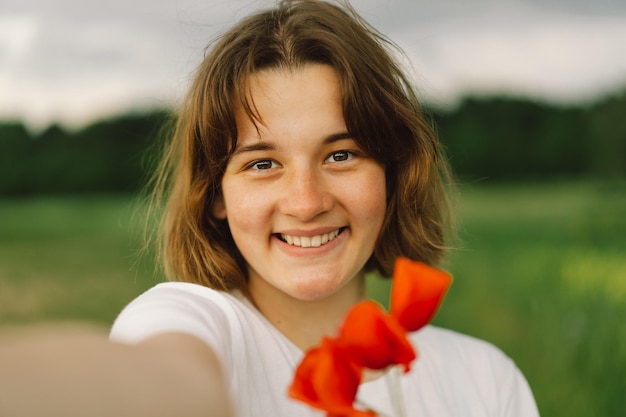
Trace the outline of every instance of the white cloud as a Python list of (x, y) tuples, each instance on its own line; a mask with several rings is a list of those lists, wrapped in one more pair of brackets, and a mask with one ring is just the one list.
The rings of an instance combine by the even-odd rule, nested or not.
[(2, 65), (11, 65), (22, 57), (26, 53), (36, 36), (38, 28), (38, 20), (35, 16), (27, 15), (19, 15), (0, 16), (0, 57)]
[(18, 70), (22, 62), (27, 56), (38, 31), (38, 21), (34, 16), (17, 15), (0, 16), (0, 114), (5, 114), (11, 117), (16, 117), (15, 110), (15, 98), (19, 96), (20, 91), (13, 91), (18, 77)]
[(126, 23), (122, 21), (82, 22), (60, 19), (53, 22), (47, 21), (37, 25), (38, 30), (26, 31), (24, 23), (4, 27), (12, 40), (9, 57), (2, 64), (0, 71), (0, 115), (5, 118), (22, 118), (34, 129), (42, 128), (55, 121), (74, 126), (89, 123), (92, 119), (139, 107), (163, 107), (176, 98), (186, 73), (189, 69), (189, 62), (181, 58), (179, 44), (164, 33), (154, 31), (152, 27)]
[[(160, 106), (180, 98), (190, 73), (201, 58), (203, 46), (221, 29), (259, 6), (272, 4), (274, 0), (216, 0), (201, 2), (194, 0), (165, 1), (147, 0), (97, 2), (93, 1), (58, 0), (53, 8), (48, 2), (38, 6), (36, 0), (7, 0), (13, 14), (0, 15), (0, 118), (21, 118), (37, 129), (55, 120), (76, 126), (100, 117), (137, 107)], [(567, 13), (553, 6), (549, 11), (538, 4), (519, 0), (510, 2), (443, 0), (436, 2), (354, 0), (354, 5), (377, 27), (404, 48), (413, 63), (418, 87), (431, 102), (452, 103), (466, 92), (508, 92), (559, 101), (588, 99), (626, 84), (626, 13), (616, 13), (612, 16), (604, 12), (591, 15)]]
[(411, 57), (424, 95), (432, 100), (445, 103), (453, 102), (465, 93), (507, 93), (538, 98), (556, 102), (587, 101), (626, 85), (626, 17), (609, 18), (605, 17), (585, 18), (536, 14), (533, 18), (501, 21), (472, 22), (451, 20), (437, 28), (435, 33), (422, 30), (407, 31), (400, 36), (401, 42)]

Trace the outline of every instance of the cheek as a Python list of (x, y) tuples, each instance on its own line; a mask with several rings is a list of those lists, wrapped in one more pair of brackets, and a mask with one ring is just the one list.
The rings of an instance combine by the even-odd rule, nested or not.
[(269, 197), (269, 191), (264, 188), (257, 185), (250, 186), (244, 182), (236, 181), (223, 181), (223, 192), (226, 215), (226, 219), (232, 234), (238, 246), (246, 244), (248, 236), (258, 240), (261, 234), (266, 235), (269, 231), (270, 225), (269, 216), (271, 216), (272, 206), (272, 201)]
[(384, 186), (376, 190), (376, 192), (372, 192), (368, 199), (367, 206), (369, 209), (368, 213), (369, 219), (367, 219), (373, 223), (379, 232), (382, 225), (386, 213), (387, 207), (387, 202), (385, 188)]
[(382, 167), (377, 167), (369, 177), (366, 184), (364, 186), (365, 191), (364, 194), (364, 203), (368, 203), (373, 216), (380, 216), (385, 214), (387, 203), (387, 194), (385, 173)]
[(370, 226), (379, 228), (385, 215), (387, 203), (386, 186), (385, 176), (383, 171), (374, 170), (370, 175), (365, 176), (357, 183), (351, 184), (346, 191), (346, 195), (350, 199), (349, 206), (355, 208), (359, 218), (372, 224)]
[(248, 194), (240, 194), (229, 198), (225, 198), (226, 210), (228, 223), (233, 227), (242, 228), (250, 228), (254, 223), (255, 215), (258, 215), (260, 209), (259, 204), (254, 204), (254, 198)]

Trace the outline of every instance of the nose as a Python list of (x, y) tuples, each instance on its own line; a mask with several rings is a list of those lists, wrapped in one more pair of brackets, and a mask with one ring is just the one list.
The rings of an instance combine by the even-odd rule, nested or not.
[(309, 221), (321, 214), (327, 212), (333, 208), (334, 200), (328, 189), (326, 181), (321, 174), (314, 169), (307, 168), (298, 170), (285, 175), (284, 182), (282, 185), (282, 197), (279, 203), (279, 208), (282, 213), (298, 218), (301, 221)]

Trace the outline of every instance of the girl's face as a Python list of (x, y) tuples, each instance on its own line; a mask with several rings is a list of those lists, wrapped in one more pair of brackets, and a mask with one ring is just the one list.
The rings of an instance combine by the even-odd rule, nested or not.
[(363, 280), (363, 267), (373, 252), (385, 215), (386, 195), (384, 166), (365, 155), (348, 133), (342, 112), (339, 78), (334, 69), (325, 65), (310, 64), (294, 70), (267, 70), (254, 74), (249, 80), (250, 101), (260, 117), (257, 129), (241, 107), (235, 111), (238, 133), (237, 146), (225, 172), (222, 183), (223, 201), (214, 206), (214, 216), (227, 219), (234, 240), (246, 261), (249, 275), (249, 288), (253, 298), (284, 294), (299, 300), (320, 300), (341, 290), (347, 291)]

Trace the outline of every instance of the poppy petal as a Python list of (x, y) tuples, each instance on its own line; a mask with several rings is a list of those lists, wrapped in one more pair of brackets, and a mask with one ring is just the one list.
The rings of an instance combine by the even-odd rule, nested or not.
[(362, 369), (353, 363), (346, 357), (346, 353), (336, 345), (334, 339), (324, 338), (320, 346), (308, 351), (296, 371), (294, 379), (288, 392), (291, 397), (308, 404), (313, 407), (323, 410), (338, 416), (352, 416), (355, 411), (353, 404), (361, 379)]
[(348, 351), (350, 359), (365, 368), (374, 369), (383, 369), (396, 364), (402, 364), (407, 371), (410, 364), (416, 357), (416, 353), (407, 337), (406, 332), (395, 318), (383, 311), (379, 305), (372, 301), (367, 300), (354, 305), (347, 315), (339, 335), (337, 343)]
[(452, 281), (451, 275), (446, 272), (422, 263), (400, 257), (396, 260), (394, 272), (390, 303), (390, 312), (398, 321), (406, 331), (416, 331), (430, 322), (435, 315), (440, 305), (443, 300)]

